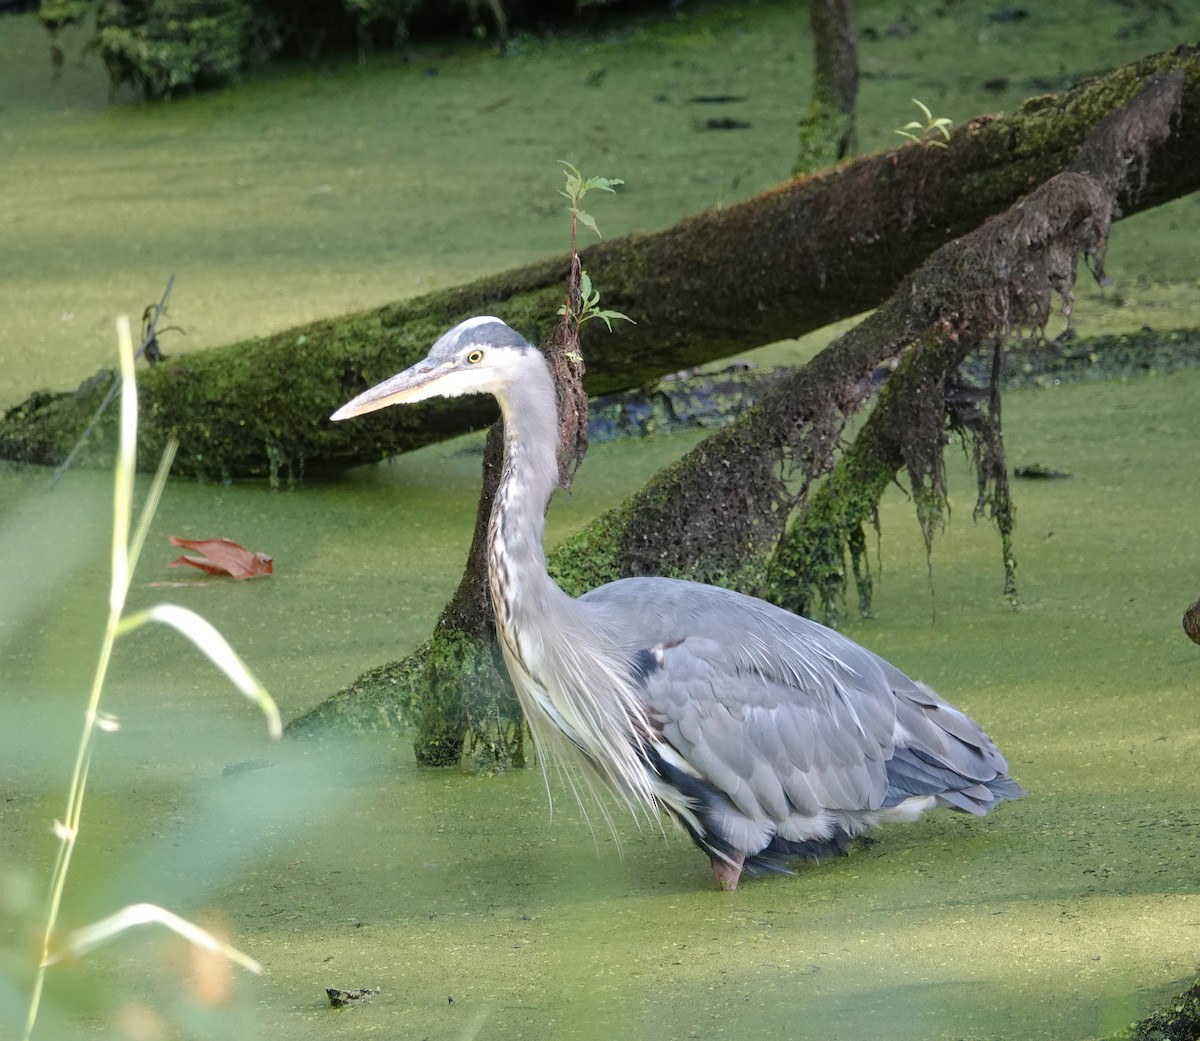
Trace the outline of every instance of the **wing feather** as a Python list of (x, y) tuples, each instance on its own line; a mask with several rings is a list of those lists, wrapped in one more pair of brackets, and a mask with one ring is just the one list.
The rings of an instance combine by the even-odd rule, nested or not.
[(873, 811), (899, 804), (911, 796), (957, 792), (945, 802), (978, 813), (993, 799), (985, 785), (1008, 768), (998, 750), (973, 721), (878, 657), (836, 632), (759, 600), (719, 588), (665, 579), (640, 578), (617, 581), (586, 594), (580, 601), (597, 608), (597, 624), (606, 625), (615, 642), (651, 665), (642, 670), (643, 690), (652, 717), (660, 723), (663, 737), (695, 771), (728, 797), (731, 811), (748, 819), (736, 827), (758, 834), (768, 821), (795, 831), (806, 818), (823, 819), (829, 811)]

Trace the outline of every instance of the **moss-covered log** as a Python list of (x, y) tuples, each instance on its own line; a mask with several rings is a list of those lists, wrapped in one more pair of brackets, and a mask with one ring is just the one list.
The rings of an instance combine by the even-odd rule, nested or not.
[[(769, 388), (755, 408), (658, 475), (626, 505), (611, 512), (565, 546), (555, 576), (572, 593), (630, 574), (666, 574), (756, 589), (803, 611), (810, 594), (790, 595), (792, 583), (825, 585), (827, 579), (812, 568), (829, 553), (802, 536), (786, 559), (777, 558), (764, 583), (755, 573), (777, 543), (790, 514), (804, 507), (812, 482), (832, 471), (845, 423), (869, 397), (871, 372), (918, 342), (931, 349), (914, 352), (883, 399), (886, 405), (877, 423), (866, 428), (870, 441), (834, 486), (848, 493), (854, 518), (836, 531), (856, 529), (902, 463), (909, 469), (927, 533), (935, 523), (942, 496), (941, 466), (946, 385), (969, 353), (1012, 328), (1043, 327), (1056, 293), (1069, 311), (1077, 259), (1090, 254), (1099, 264), (1118, 200), (1145, 177), (1168, 147), (1181, 102), (1184, 77), (1178, 70), (1150, 77), (1130, 101), (1100, 122), (1065, 170), (977, 230), (941, 247), (886, 303), (799, 370)], [(826, 531), (830, 516), (801, 528), (815, 537)], [(984, 488), (980, 494), (999, 510), (1003, 495)], [(994, 457), (981, 452), (980, 463), (991, 467)]]
[[(608, 305), (637, 319), (612, 334), (584, 328), (590, 395), (641, 385), (671, 371), (808, 331), (879, 305), (935, 248), (978, 225), (1060, 170), (1101, 117), (1127, 100), (1147, 76), (1164, 69), (1182, 69), (1186, 76), (1181, 124), (1144, 182), (1120, 198), (1121, 211), (1131, 214), (1196, 190), (1200, 178), (1200, 48), (1187, 47), (1153, 56), (1080, 84), (1062, 95), (1031, 100), (1009, 118), (980, 117), (957, 128), (947, 150), (906, 146), (807, 179), (792, 180), (739, 205), (691, 216), (665, 231), (604, 241), (584, 252), (584, 262)], [(568, 264), (564, 256), (423, 297), (173, 359), (142, 374), (144, 460), (151, 461), (172, 431), (181, 439), (176, 472), (211, 478), (317, 474), (381, 458), (491, 421), (496, 413), (482, 397), (381, 412), (356, 424), (328, 424), (331, 410), (364, 387), (413, 363), (445, 328), (474, 313), (496, 313), (535, 340), (545, 340), (562, 294)], [(50, 464), (61, 462), (91, 417), (111, 378), (102, 373), (71, 395), (35, 394), (0, 420), (0, 458)]]
[[(773, 384), (758, 405), (660, 474), (627, 503), (609, 512), (551, 556), (550, 569), (563, 588), (574, 595), (616, 578), (644, 573), (674, 575), (769, 592), (792, 608), (804, 608), (815, 589), (826, 602), (839, 593), (844, 546), (861, 547), (861, 526), (900, 467), (907, 466), (928, 536), (945, 496), (941, 476), (947, 382), (970, 352), (1013, 327), (1045, 324), (1055, 294), (1069, 307), (1078, 258), (1102, 256), (1115, 206), (1129, 180), (1146, 176), (1162, 153), (1181, 103), (1184, 75), (1178, 71), (1151, 76), (1127, 104), (1101, 122), (1066, 169), (976, 231), (940, 248), (882, 307), (819, 354), (810, 364)], [(914, 344), (857, 439), (835, 468), (835, 455), (845, 423), (870, 396), (872, 370)], [(982, 495), (999, 511), (1007, 488), (989, 489), (1004, 458), (995, 442), (978, 454)], [(315, 731), (344, 720), (347, 698), (337, 696), (293, 724), (292, 732)], [(829, 473), (830, 479), (779, 549), (775, 550), (790, 514), (805, 503), (810, 483)], [(357, 720), (380, 720), (371, 698), (396, 698), (386, 686), (360, 687)], [(462, 590), (482, 589), (482, 550), (468, 567)], [(486, 480), (475, 540), (490, 504)], [(978, 436), (998, 440), (998, 425), (984, 423)], [(788, 487), (780, 474), (797, 477)], [(426, 646), (418, 654), (437, 656)], [(763, 564), (774, 553), (769, 572)]]
[[(1182, 77), (1176, 72), (1152, 76), (1128, 103), (1106, 117), (1084, 143), (1067, 169), (975, 232), (942, 248), (913, 277), (913, 296), (941, 295), (941, 309), (898, 367), (858, 436), (776, 549), (768, 573), (768, 596), (783, 606), (806, 614), (815, 599), (827, 618), (836, 618), (837, 604), (845, 590), (845, 559), (849, 555), (860, 586), (860, 605), (869, 612), (869, 576), (862, 572), (863, 527), (873, 516), (882, 491), (905, 468), (928, 549), (946, 506), (944, 447), (946, 426), (959, 430), (972, 444), (979, 491), (975, 514), (991, 516), (1000, 532), (1006, 594), (1016, 603), (1015, 563), (1012, 546), (1014, 512), (1009, 490), (1000, 419), (999, 383), (1003, 367), (1003, 340), (1015, 330), (1044, 328), (1055, 295), (1069, 314), (1078, 261), (1089, 256), (1100, 269), (1118, 198), (1132, 189), (1159, 155), (1179, 114)], [(955, 379), (964, 361), (983, 346), (993, 358), (986, 396), (973, 394)]]
[(1200, 1036), (1200, 979), (1188, 989), (1175, 997), (1160, 1009), (1139, 1021), (1110, 1035), (1107, 1041), (1196, 1041)]

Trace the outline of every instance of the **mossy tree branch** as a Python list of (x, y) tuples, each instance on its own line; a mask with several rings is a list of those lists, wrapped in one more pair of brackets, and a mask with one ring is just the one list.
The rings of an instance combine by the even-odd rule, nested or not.
[[(689, 217), (663, 232), (605, 240), (580, 254), (595, 284), (604, 287), (605, 304), (633, 317), (638, 325), (621, 324), (613, 335), (585, 327), (581, 342), (590, 367), (585, 387), (592, 396), (644, 384), (666, 373), (806, 332), (879, 305), (935, 248), (972, 229), (1063, 168), (1093, 128), (1155, 72), (1178, 68), (1185, 76), (1180, 126), (1142, 182), (1118, 196), (1123, 213), (1133, 213), (1195, 191), (1200, 179), (1200, 47), (1179, 47), (1084, 82), (1064, 94), (1034, 99), (1008, 118), (981, 117), (955, 128), (947, 150), (905, 146), (808, 178), (788, 181), (742, 204)], [(547, 339), (570, 262), (564, 256), (412, 300), (170, 360), (143, 374), (143, 458), (153, 458), (172, 433), (181, 441), (176, 472), (212, 479), (331, 473), (492, 422), (495, 408), (481, 397), (380, 412), (355, 424), (330, 424), (326, 419), (337, 403), (416, 361), (444, 329), (473, 314), (494, 313), (539, 343)], [(64, 459), (105, 393), (112, 374), (100, 373), (73, 394), (35, 394), (0, 419), (0, 458), (45, 464)], [(107, 464), (109, 450), (98, 445), (92, 459)]]
[[(958, 430), (971, 442), (979, 489), (975, 513), (990, 515), (1000, 530), (1005, 594), (1016, 604), (1015, 562), (1012, 543), (1014, 515), (1004, 458), (999, 389), (1003, 339), (1019, 329), (1041, 334), (1056, 296), (1069, 315), (1078, 261), (1090, 257), (1099, 272), (1118, 199), (1145, 178), (1151, 159), (1170, 137), (1179, 112), (1183, 75), (1174, 72), (1153, 75), (1129, 102), (1100, 123), (1068, 167), (1001, 216), (938, 251), (908, 282), (914, 299), (932, 293), (941, 298), (937, 314), (894, 372), (870, 417), (825, 484), (776, 549), (768, 574), (768, 595), (788, 608), (807, 614), (815, 598), (828, 618), (834, 619), (845, 588), (845, 560), (848, 555), (859, 579), (864, 522), (874, 517), (879, 496), (900, 469), (906, 468), (928, 554), (947, 507), (944, 455), (947, 428)], [(955, 377), (968, 355), (985, 347), (994, 352), (990, 384), (982, 408)], [(860, 582), (860, 606), (869, 612), (869, 587)]]
[[(841, 594), (843, 548), (861, 562), (864, 524), (901, 466), (907, 468), (923, 528), (930, 539), (945, 503), (943, 460), (948, 387), (963, 359), (1010, 329), (1043, 325), (1056, 295), (1069, 311), (1077, 261), (1082, 256), (1101, 258), (1116, 203), (1131, 181), (1145, 181), (1169, 139), (1185, 82), (1182, 71), (1152, 75), (1128, 104), (1101, 123), (1071, 165), (1005, 213), (937, 251), (884, 306), (821, 352), (811, 363), (777, 383), (741, 419), (710, 437), (622, 506), (609, 512), (551, 556), (551, 573), (572, 594), (625, 575), (652, 573), (719, 581), (772, 594), (793, 609), (806, 609), (815, 595), (828, 606)], [(981, 497), (1001, 523), (1006, 567), (1011, 570), (1011, 504), (995, 475), (1004, 471), (997, 404), (983, 423), (976, 423)], [(871, 396), (870, 374), (879, 364), (908, 352), (853, 444), (836, 460), (845, 423)], [(321, 706), (295, 725), (297, 730), (316, 729), (332, 716)], [(831, 475), (810, 503), (807, 496), (813, 481)], [(800, 507), (798, 521), (780, 543), (788, 518)], [(340, 715), (345, 699), (336, 695), (332, 705)], [(379, 717), (367, 704), (362, 719)]]

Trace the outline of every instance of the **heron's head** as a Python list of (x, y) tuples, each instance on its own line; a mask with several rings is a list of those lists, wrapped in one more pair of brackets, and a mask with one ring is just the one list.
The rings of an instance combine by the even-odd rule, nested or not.
[(466, 394), (502, 392), (507, 382), (520, 372), (528, 351), (541, 354), (518, 333), (496, 317), (482, 316), (469, 319), (451, 329), (437, 340), (424, 360), (362, 393), (333, 413), (331, 419), (336, 421), (371, 412), (392, 404), (416, 402), (433, 397), (455, 397)]

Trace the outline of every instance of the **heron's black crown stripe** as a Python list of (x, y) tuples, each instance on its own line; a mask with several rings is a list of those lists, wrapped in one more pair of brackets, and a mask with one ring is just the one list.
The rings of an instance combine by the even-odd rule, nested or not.
[(528, 342), (521, 335), (501, 321), (471, 325), (464, 329), (459, 330), (452, 340), (447, 340), (445, 347), (456, 351), (462, 347), (470, 345), (519, 348), (523, 349), (529, 347)]

